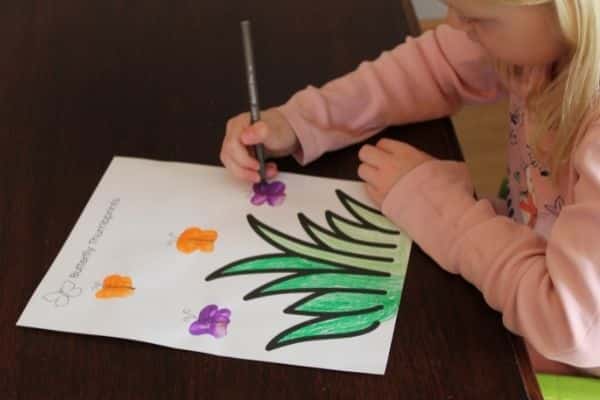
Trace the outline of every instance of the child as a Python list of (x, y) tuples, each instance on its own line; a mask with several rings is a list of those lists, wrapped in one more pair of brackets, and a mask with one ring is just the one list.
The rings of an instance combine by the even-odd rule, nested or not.
[[(491, 307), (502, 312), (506, 328), (526, 338), (536, 370), (548, 372), (576, 372), (600, 375), (600, 105), (596, 104), (600, 86), (600, 0), (446, 0), (449, 9), (448, 24), (402, 44), (371, 62), (362, 63), (357, 70), (318, 89), (310, 86), (294, 95), (285, 105), (262, 113), (263, 120), (250, 127), (247, 113), (229, 120), (220, 159), (233, 174), (248, 181), (259, 181), (258, 164), (245, 147), (262, 142), (271, 158), (292, 154), (305, 165), (324, 153), (363, 140), (386, 127), (450, 115), (466, 103), (493, 102), (504, 96), (510, 96), (509, 193), (504, 214), (488, 200), (473, 199), (473, 188), (464, 163), (438, 160), (404, 143), (388, 139), (361, 148), (358, 173), (366, 185), (366, 191), (386, 216), (409, 235), (448, 272), (460, 274), (480, 290)], [(278, 173), (275, 163), (267, 163), (267, 177), (272, 178)], [(435, 216), (436, 224), (423, 223)]]

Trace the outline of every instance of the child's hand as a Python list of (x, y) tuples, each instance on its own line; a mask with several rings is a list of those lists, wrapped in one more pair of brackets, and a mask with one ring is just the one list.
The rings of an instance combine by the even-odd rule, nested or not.
[(389, 139), (380, 139), (376, 146), (368, 145), (364, 145), (359, 152), (359, 156), (361, 163), (358, 169), (358, 176), (365, 181), (368, 194), (375, 203), (380, 207), (384, 199), (396, 182), (416, 167), (425, 162), (434, 159), (429, 155), (424, 153), (405, 143)]
[[(228, 120), (226, 127), (226, 134), (221, 148), (220, 158), (225, 167), (237, 177), (247, 181), (260, 182), (259, 163), (251, 152), (248, 146), (262, 143), (265, 148), (265, 157), (281, 157), (293, 153), (299, 146), (298, 140), (292, 128), (282, 114), (274, 108), (261, 112), (261, 120), (250, 127), (250, 113), (241, 114)], [(265, 165), (267, 178), (272, 178), (277, 175), (278, 171), (275, 163), (270, 162)]]

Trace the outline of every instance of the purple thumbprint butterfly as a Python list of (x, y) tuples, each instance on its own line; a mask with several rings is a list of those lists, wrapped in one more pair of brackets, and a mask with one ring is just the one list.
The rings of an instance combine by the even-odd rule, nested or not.
[(209, 334), (216, 338), (221, 338), (227, 335), (227, 327), (230, 321), (231, 310), (224, 308), (220, 309), (217, 305), (212, 304), (204, 307), (200, 312), (197, 320), (192, 323), (189, 328), (190, 334), (195, 335)]
[(285, 184), (280, 181), (274, 181), (272, 182), (263, 182), (257, 183), (253, 185), (253, 190), (254, 194), (251, 199), (251, 203), (258, 206), (263, 204), (266, 202), (271, 206), (277, 206), (283, 203), (285, 196)]

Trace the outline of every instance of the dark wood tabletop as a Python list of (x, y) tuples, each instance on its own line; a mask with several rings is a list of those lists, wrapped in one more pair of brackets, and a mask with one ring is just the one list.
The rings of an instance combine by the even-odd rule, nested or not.
[[(171, 349), (132, 341), (21, 328), (14, 324), (75, 223), (114, 154), (216, 165), (226, 119), (248, 109), (239, 21), (249, 17), (253, 23), (256, 63), (263, 107), (277, 105), (308, 84), (318, 85), (354, 69), (360, 61), (374, 58), (403, 41), (407, 34), (418, 35), (417, 23), (408, 0), (307, 0), (301, 1), (243, 0), (3, 0), (0, 4), (0, 397), (4, 399), (117, 399), (121, 398), (274, 399), (541, 399), (521, 340), (511, 335), (502, 325), (500, 315), (487, 306), (479, 292), (460, 278), (444, 272), (415, 245), (412, 254), (385, 376), (356, 374), (233, 359)], [(387, 129), (381, 135), (400, 138), (444, 159), (461, 159), (461, 153), (449, 119)], [(328, 155), (303, 169), (290, 160), (281, 161), (284, 170), (332, 177), (357, 179), (357, 146)]]

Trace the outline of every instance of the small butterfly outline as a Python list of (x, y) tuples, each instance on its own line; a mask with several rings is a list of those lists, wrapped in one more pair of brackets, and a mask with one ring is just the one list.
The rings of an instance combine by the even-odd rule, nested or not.
[(173, 246), (177, 241), (178, 238), (173, 232), (169, 232), (168, 237), (169, 238), (166, 244), (169, 247)]
[(183, 313), (185, 316), (183, 319), (184, 322), (189, 322), (197, 319), (197, 317), (189, 308), (185, 308), (184, 310), (183, 308)]
[(65, 280), (62, 284), (61, 288), (58, 291), (49, 293), (43, 296), (44, 300), (48, 302), (52, 303), (57, 307), (63, 307), (69, 304), (70, 299), (81, 295), (82, 291), (82, 288), (76, 286), (76, 284), (70, 280)]

